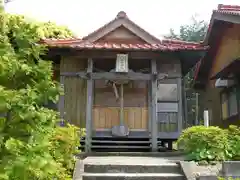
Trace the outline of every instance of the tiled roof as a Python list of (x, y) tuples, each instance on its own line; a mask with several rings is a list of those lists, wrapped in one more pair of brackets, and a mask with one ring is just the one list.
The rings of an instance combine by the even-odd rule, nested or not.
[[(187, 42), (182, 41), (165, 39), (166, 40), (161, 40), (153, 36), (140, 27), (128, 18), (127, 14), (123, 11), (120, 11), (114, 19), (97, 30), (85, 37), (81, 39), (74, 38), (64, 39), (43, 39), (41, 42), (46, 44), (51, 47), (59, 47), (79, 49), (104, 49), (115, 50), (113, 49), (120, 50), (140, 50), (161, 51), (167, 51), (190, 50), (204, 50), (208, 48), (201, 43)], [(142, 34), (139, 37), (143, 36), (147, 39), (142, 39), (146, 42), (138, 43), (132, 43), (124, 42), (126, 43), (112, 42), (95, 42), (99, 37), (94, 40), (88, 40), (90, 38), (98, 33), (102, 33), (100, 31), (107, 27), (114, 23), (115, 21), (115, 26), (111, 27), (110, 29), (112, 32), (112, 28), (118, 28), (119, 25), (125, 24), (127, 28), (133, 29), (131, 31), (137, 30), (136, 35)], [(102, 36), (106, 35), (105, 34), (103, 32)], [(105, 33), (107, 32), (106, 28), (105, 31)]]
[(240, 6), (236, 5), (227, 5), (219, 4), (218, 7), (218, 9), (213, 11), (213, 12), (217, 12), (225, 14), (240, 15)]
[(162, 40), (161, 43), (157, 44), (149, 44), (145, 43), (137, 44), (133, 44), (127, 43), (129, 44), (123, 43), (91, 43), (87, 41), (79, 39), (43, 39), (41, 42), (46, 44), (51, 47), (67, 48), (84, 49), (107, 49), (112, 50), (116, 49), (116, 50), (120, 49), (125, 50), (144, 50), (167, 51), (188, 50), (204, 50), (208, 48), (208, 47), (198, 43), (180, 41), (172, 40)]

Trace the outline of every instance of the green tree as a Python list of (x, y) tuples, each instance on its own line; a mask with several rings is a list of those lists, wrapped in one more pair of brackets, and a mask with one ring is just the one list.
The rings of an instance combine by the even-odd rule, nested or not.
[(37, 32), (39, 36), (39, 37), (44, 38), (62, 38), (73, 37), (74, 35), (71, 30), (70, 31), (67, 27), (63, 26), (56, 25), (56, 23), (55, 23), (48, 21), (50, 22), (43, 22), (41, 23), (37, 22), (36, 24), (38, 28), (37, 27)]
[[(179, 27), (179, 33), (174, 33), (176, 32), (172, 29), (171, 28), (169, 34), (164, 37), (179, 40), (194, 42), (198, 42), (203, 41), (206, 34), (208, 28), (208, 24), (205, 21), (197, 19), (197, 16), (192, 16), (190, 24), (186, 24)], [(190, 125), (199, 122), (203, 115), (203, 110), (198, 107), (202, 107), (199, 103), (199, 99), (201, 95), (201, 94), (194, 92), (196, 91), (192, 88), (192, 84), (194, 75), (195, 67), (184, 77), (184, 84), (186, 93), (187, 107), (187, 116), (188, 122), (185, 123)]]
[(51, 33), (50, 29), (54, 26), (52, 23), (35, 23), (27, 21), (23, 16), (16, 16), (5, 13), (2, 6), (0, 8), (0, 114), (6, 114), (6, 116), (0, 118), (0, 180), (51, 180), (54, 178), (61, 180), (71, 179), (64, 164), (59, 159), (63, 156), (57, 150), (53, 154), (51, 145), (52, 139), (56, 133), (58, 118), (58, 113), (43, 106), (46, 100), (56, 102), (61, 91), (57, 82), (52, 81), (52, 62), (41, 58), (45, 51), (45, 47), (38, 44), (40, 38), (47, 37), (54, 37), (71, 36), (71, 32), (56, 28)]
[(177, 33), (173, 30), (175, 29), (170, 29), (170, 34), (164, 37), (169, 38), (173, 39), (186, 41), (197, 42), (203, 41), (208, 28), (208, 24), (204, 21), (202, 20), (198, 20), (196, 15), (191, 18), (191, 20), (190, 24), (187, 24), (180, 26), (179, 31), (179, 33)]

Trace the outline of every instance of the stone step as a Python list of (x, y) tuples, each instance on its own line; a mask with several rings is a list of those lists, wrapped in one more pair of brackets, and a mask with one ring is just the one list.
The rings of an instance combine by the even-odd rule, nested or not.
[(184, 158), (183, 158), (185, 154), (181, 151), (169, 151), (165, 152), (92, 152), (86, 153), (88, 152), (82, 152), (77, 155), (80, 159), (83, 159), (90, 156), (93, 157), (110, 157), (108, 156), (115, 157), (122, 156), (138, 157), (142, 157), (140, 158), (147, 157), (153, 157), (157, 158), (162, 157), (166, 157), (172, 159), (184, 160)]
[(150, 146), (146, 145), (147, 146), (140, 146), (134, 145), (136, 146), (130, 145), (132, 146), (126, 145), (128, 146), (124, 145), (92, 145), (92, 149), (96, 149), (94, 148), (99, 149), (150, 149)]
[(180, 174), (168, 173), (83, 173), (82, 180), (185, 180), (185, 178), (184, 176)]
[(94, 143), (109, 144), (149, 144), (152, 143), (148, 140), (149, 141), (118, 141), (114, 140), (116, 141), (112, 140), (93, 140), (91, 141), (93, 145)]
[(167, 162), (166, 163), (156, 164), (132, 164), (128, 165), (124, 164), (84, 164), (84, 172), (89, 173), (157, 173), (182, 173), (181, 169), (177, 163), (173, 163)]

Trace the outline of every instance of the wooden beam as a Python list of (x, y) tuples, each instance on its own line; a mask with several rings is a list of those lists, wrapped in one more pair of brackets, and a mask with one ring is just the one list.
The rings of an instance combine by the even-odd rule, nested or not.
[(81, 71), (83, 72), (65, 72), (61, 73), (61, 76), (74, 77), (72, 76), (79, 77), (84, 79), (88, 79), (90, 78), (94, 80), (145, 80), (160, 79), (158, 80), (165, 79), (175, 79), (179, 77), (179, 75), (177, 74), (171, 73), (173, 74), (164, 74), (160, 73), (156, 74), (150, 74), (133, 72), (125, 73), (106, 72), (96, 72), (90, 73), (92, 72), (87, 72)]
[[(152, 79), (151, 84), (151, 113), (152, 111), (151, 120), (152, 120), (151, 125), (151, 135), (152, 151), (157, 151), (158, 149), (158, 144), (157, 146), (158, 141), (158, 137), (157, 115), (157, 77), (156, 79)], [(157, 64), (155, 59), (154, 58), (151, 62), (151, 71), (153, 75), (157, 74)]]
[[(90, 152), (91, 150), (92, 126), (92, 116), (93, 98), (93, 79), (91, 78), (90, 77), (87, 81), (87, 92), (86, 115), (86, 131), (85, 148), (85, 152)], [(90, 57), (88, 60), (88, 66), (87, 73), (91, 73), (93, 70), (93, 61)]]
[(102, 73), (92, 73), (91, 75), (93, 79), (111, 80), (150, 80), (151, 78), (151, 74), (137, 73), (133, 72), (125, 73), (120, 73), (108, 72), (104, 72)]
[(84, 79), (88, 79), (87, 74), (87, 72), (85, 71), (81, 71), (79, 72), (62, 72), (61, 71), (60, 76), (71, 77), (80, 77)]
[[(51, 47), (50, 50), (50, 54), (53, 55), (57, 55), (70, 56), (68, 55), (76, 56), (80, 59), (86, 59), (91, 58), (95, 60), (100, 59), (113, 59), (114, 62), (118, 53), (119, 55), (119, 51), (115, 50), (82, 50), (67, 48), (57, 48)], [(162, 52), (142, 51), (132, 52), (126, 51), (122, 53), (127, 53), (130, 60), (131, 59), (144, 60), (149, 61), (151, 58), (160, 59), (164, 56), (174, 54), (171, 52)]]

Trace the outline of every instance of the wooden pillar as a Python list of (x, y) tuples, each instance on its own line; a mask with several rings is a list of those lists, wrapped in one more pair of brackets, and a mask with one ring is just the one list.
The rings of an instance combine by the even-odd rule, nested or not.
[(152, 117), (151, 119), (152, 113), (151, 109), (152, 111), (151, 105), (152, 107), (152, 95), (151, 97), (152, 92), (151, 88), (152, 84), (151, 83), (153, 82), (149, 81), (148, 82), (148, 131), (151, 132), (151, 125)]
[(179, 99), (178, 104), (179, 108), (178, 109), (178, 132), (182, 133), (180, 132), (182, 132), (183, 122), (182, 124), (183, 118), (183, 110), (182, 106), (183, 108), (182, 93), (182, 81), (181, 77), (177, 79), (178, 89), (178, 101)]
[(124, 102), (123, 91), (124, 87), (123, 89), (123, 84), (121, 84), (120, 89), (120, 125), (123, 126), (124, 126)]
[(188, 125), (187, 126), (188, 122), (188, 109), (187, 109), (188, 107), (187, 96), (185, 84), (184, 80), (182, 80), (182, 92), (183, 106), (183, 121), (184, 121), (183, 123), (184, 127), (182, 128), (186, 128)]
[(92, 70), (93, 72), (93, 63), (92, 59), (89, 58), (88, 60), (88, 64), (87, 73), (89, 73), (90, 74), (90, 78), (87, 81), (87, 92), (86, 115), (86, 131), (85, 148), (85, 152), (89, 152), (91, 151), (92, 131), (92, 115), (93, 97), (93, 81), (91, 76)]
[(60, 118), (61, 120), (60, 125), (63, 126), (64, 124), (65, 109), (64, 102), (65, 104), (64, 99), (64, 88), (65, 90), (64, 85), (64, 78), (65, 80), (64, 76), (60, 76), (60, 84), (63, 91), (63, 94), (60, 95), (58, 109), (60, 113)]
[(151, 60), (151, 72), (154, 78), (152, 78), (151, 83), (151, 110), (152, 114), (151, 116), (152, 120), (151, 125), (151, 137), (152, 151), (157, 151), (158, 149), (158, 144), (157, 146), (158, 139), (157, 116), (157, 75), (157, 64), (155, 59)]

